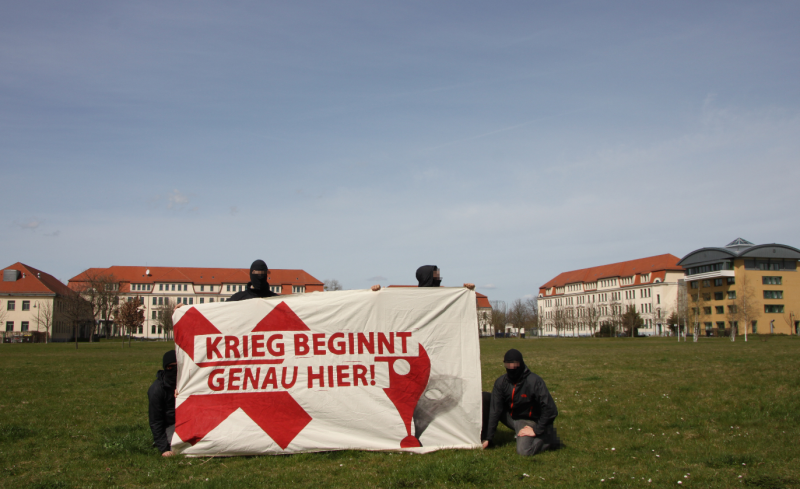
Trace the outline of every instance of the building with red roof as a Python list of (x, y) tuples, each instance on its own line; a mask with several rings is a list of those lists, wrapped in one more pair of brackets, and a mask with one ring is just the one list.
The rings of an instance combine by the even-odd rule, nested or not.
[(3, 269), (3, 280), (0, 284), (0, 322), (3, 331), (3, 340), (8, 342), (38, 340), (39, 336), (32, 333), (42, 333), (41, 337), (67, 338), (69, 327), (64, 315), (63, 301), (74, 294), (67, 286), (54, 277), (28, 265), (18, 262)]
[(602, 324), (617, 322), (628, 308), (633, 308), (644, 319), (645, 327), (640, 329), (640, 334), (651, 335), (660, 335), (666, 332), (667, 319), (677, 308), (678, 281), (683, 279), (683, 268), (678, 265), (679, 258), (670, 254), (655, 256), (561, 273), (539, 288), (538, 305), (544, 335), (587, 336), (594, 334)]
[[(225, 301), (237, 292), (244, 290), (249, 282), (249, 269), (175, 267), (112, 266), (107, 268), (90, 268), (69, 280), (70, 289), (83, 292), (99, 279), (114, 285), (121, 299), (131, 301), (137, 296), (144, 305), (145, 323), (134, 336), (145, 338), (162, 338), (166, 332), (162, 330), (159, 314), (170, 304), (179, 304), (191, 305)], [(268, 280), (272, 291), (281, 295), (323, 291), (323, 283), (303, 270), (295, 269), (269, 269)]]

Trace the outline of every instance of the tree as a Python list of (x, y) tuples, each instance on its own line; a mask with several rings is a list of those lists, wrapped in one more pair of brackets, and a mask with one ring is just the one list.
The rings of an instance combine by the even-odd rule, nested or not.
[(787, 324), (789, 328), (789, 335), (795, 334), (797, 333), (793, 333), (795, 319), (797, 316), (793, 310), (789, 310), (787, 309), (784, 315), (784, 320)]
[(342, 284), (336, 279), (327, 279), (323, 281), (323, 287), (324, 291), (336, 291), (343, 290)]
[[(92, 317), (103, 325), (107, 339), (109, 336), (111, 321), (111, 317), (113, 310), (119, 305), (119, 284), (113, 274), (105, 274), (91, 270), (88, 270), (85, 274), (85, 281), (75, 283), (74, 289), (82, 295), (91, 308)], [(93, 339), (94, 333), (95, 332), (93, 327), (89, 335), (90, 343)]]
[(66, 322), (71, 325), (75, 341), (75, 347), (78, 348), (78, 340), (81, 334), (81, 330), (88, 329), (91, 335), (94, 324), (94, 318), (91, 305), (81, 294), (76, 292), (65, 296), (62, 301), (63, 307), (63, 316)]
[[(132, 333), (138, 329), (143, 324), (145, 319), (143, 310), (140, 308), (142, 305), (138, 298), (128, 302), (125, 302), (115, 310), (115, 321), (119, 324), (122, 331), (127, 332), (129, 343), (129, 348), (131, 345), (131, 339)], [(123, 347), (124, 345), (124, 336), (123, 338)]]
[[(507, 321), (517, 328), (517, 332), (521, 332), (522, 328), (528, 329), (527, 327), (530, 322), (530, 318), (531, 314), (527, 304), (520, 299), (516, 299), (512, 304), (507, 313)], [(521, 337), (521, 334), (518, 336)]]
[(691, 297), (688, 290), (689, 284), (684, 280), (679, 280), (676, 301), (676, 308), (675, 312), (676, 316), (676, 320), (675, 324), (677, 325), (678, 341), (680, 341), (681, 321), (682, 318), (684, 327), (683, 331), (684, 341), (685, 343), (688, 332), (689, 320), (690, 314), (692, 310), (690, 301)]
[(540, 319), (538, 309), (538, 299), (534, 297), (530, 297), (524, 301), (524, 303), (527, 309), (527, 322), (525, 327), (526, 331), (536, 331), (536, 335), (540, 336), (539, 332), (540, 326)]
[(490, 305), (492, 306), (491, 320), (492, 326), (495, 332), (501, 331), (504, 332), (505, 330), (505, 325), (507, 321), (507, 309), (505, 301), (490, 301)]
[(622, 326), (623, 308), (622, 303), (616, 301), (612, 301), (608, 307), (608, 321), (607, 321), (611, 331), (611, 335), (615, 337)]
[(592, 336), (599, 330), (599, 324), (601, 316), (601, 308), (595, 303), (587, 303), (583, 308), (583, 321)]
[(628, 306), (626, 311), (621, 318), (621, 323), (626, 335), (633, 337), (639, 335), (637, 330), (643, 326), (643, 320), (639, 313), (636, 311), (634, 306)]
[(700, 333), (700, 320), (705, 314), (704, 310), (706, 302), (706, 296), (698, 289), (693, 289), (698, 291), (696, 294), (689, 293), (691, 310), (691, 318), (693, 326), (693, 341), (697, 343)]
[(177, 306), (177, 304), (173, 302), (169, 298), (165, 298), (164, 304), (157, 307), (157, 323), (163, 332), (165, 339), (170, 339), (173, 328), (173, 323), (172, 316)]
[[(52, 302), (46, 301), (38, 301), (35, 305), (37, 308), (37, 312), (35, 320), (37, 324), (37, 330), (44, 329), (46, 334), (46, 343), (49, 342), (50, 332), (52, 325), (53, 315)], [(1, 317), (0, 322), (2, 322)]]
[[(735, 294), (735, 298), (730, 300), (728, 318), (733, 323), (744, 324), (744, 339), (747, 343), (747, 328), (760, 316), (760, 312), (757, 306), (756, 293), (754, 289), (749, 282), (746, 274), (743, 274), (736, 285)], [(732, 337), (736, 332), (732, 330)]]

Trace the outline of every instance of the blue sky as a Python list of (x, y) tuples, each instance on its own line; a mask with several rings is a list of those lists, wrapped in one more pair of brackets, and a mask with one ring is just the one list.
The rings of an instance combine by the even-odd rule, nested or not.
[(776, 242), (800, 247), (797, 207), (800, 191), (800, 5), (796, 2), (244, 2), (31, 2), (5, 4), (0, 20), (0, 255), (5, 265), (21, 261), (65, 280), (90, 267), (119, 265), (244, 267), (261, 257), (273, 268), (302, 268), (321, 279), (336, 278), (348, 288), (413, 283), (417, 266), (434, 263), (442, 267), (445, 286), (471, 281), (492, 298), (509, 301), (535, 293), (541, 284), (563, 271), (665, 253), (681, 256), (702, 246), (721, 246), (739, 236), (757, 243)]

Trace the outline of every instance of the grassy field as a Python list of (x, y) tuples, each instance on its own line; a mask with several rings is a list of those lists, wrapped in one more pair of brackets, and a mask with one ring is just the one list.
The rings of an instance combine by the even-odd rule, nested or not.
[(426, 455), (350, 451), (286, 456), (193, 459), (178, 457), (163, 460), (153, 448), (148, 426), (146, 391), (160, 365), (161, 354), (172, 344), (138, 343), (124, 350), (118, 342), (74, 345), (0, 344), (0, 409), (0, 487), (64, 488), (73, 487), (159, 487), (198, 486), (211, 488), (280, 486), (315, 487), (450, 487), (457, 486), (540, 487), (669, 486), (696, 487), (800, 487), (800, 338), (775, 337), (765, 341), (753, 336), (749, 342), (708, 339), (680, 344), (669, 338), (599, 339), (481, 340), (484, 389), (489, 390), (495, 378), (504, 372), (501, 362), (504, 351), (513, 347), (522, 351), (530, 368), (545, 379), (561, 411), (555, 425), (567, 448), (528, 459), (516, 456), (513, 435), (502, 426), (496, 440), (499, 447), (485, 451), (443, 451)]

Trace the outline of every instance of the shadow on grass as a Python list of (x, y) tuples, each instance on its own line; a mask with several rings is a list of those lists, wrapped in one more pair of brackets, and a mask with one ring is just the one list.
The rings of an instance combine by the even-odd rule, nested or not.
[(67, 489), (73, 486), (65, 481), (60, 479), (46, 479), (34, 482), (28, 485), (28, 489)]
[(0, 444), (9, 443), (35, 436), (37, 431), (25, 426), (0, 423)]
[(148, 427), (143, 425), (118, 425), (101, 429), (99, 432), (99, 445), (95, 450), (99, 456), (104, 457), (127, 456), (135, 454), (140, 455), (151, 455), (155, 453), (152, 447), (152, 435)]
[(403, 488), (426, 487), (438, 485), (467, 486), (481, 486), (496, 483), (496, 471), (492, 461), (485, 457), (481, 457), (480, 451), (471, 451), (469, 452), (459, 453), (454, 456), (429, 458), (421, 457), (413, 464), (406, 464), (402, 467), (397, 467), (383, 471), (380, 486), (394, 488)]
[(796, 487), (796, 480), (789, 478), (784, 478), (768, 475), (757, 475), (753, 476), (749, 476), (744, 479), (744, 485), (751, 487), (757, 487), (767, 489), (783, 489), (787, 487)]
[(747, 467), (753, 466), (761, 460), (751, 455), (745, 454), (733, 455), (735, 454), (720, 454), (708, 459), (705, 463), (706, 466), (714, 468), (721, 468), (733, 466), (742, 467), (743, 465)]

